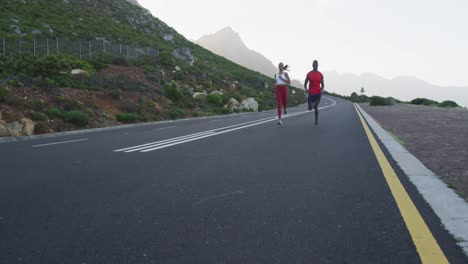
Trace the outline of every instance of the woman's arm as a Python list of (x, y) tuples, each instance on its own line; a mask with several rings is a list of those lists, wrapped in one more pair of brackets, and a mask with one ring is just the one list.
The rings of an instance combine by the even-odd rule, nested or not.
[(291, 83), (288, 73), (285, 72), (286, 80), (282, 80), (284, 81), (288, 84), (292, 84)]

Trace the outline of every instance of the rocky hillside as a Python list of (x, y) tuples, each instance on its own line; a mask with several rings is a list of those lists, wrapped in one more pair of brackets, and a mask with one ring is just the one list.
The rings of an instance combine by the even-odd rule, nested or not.
[[(51, 132), (135, 122), (141, 122), (202, 115), (225, 114), (242, 111), (259, 111), (273, 108), (275, 104), (273, 85), (271, 78), (245, 68), (211, 52), (191, 42), (143, 8), (125, 0), (13, 0), (3, 2), (0, 6), (0, 37), (6, 37), (8, 43), (18, 43), (14, 40), (21, 37), (25, 42), (34, 38), (57, 38), (75, 40), (104, 40), (110, 42), (151, 48), (157, 50), (156, 55), (133, 58), (118, 57), (106, 53), (88, 60), (61, 54), (52, 54), (48, 56), (34, 56), (25, 48), (20, 56), (7, 52), (7, 58), (0, 60), (0, 136)], [(290, 104), (303, 103), (303, 98), (299, 94), (290, 96)], [(33, 124), (34, 129), (25, 129)]]

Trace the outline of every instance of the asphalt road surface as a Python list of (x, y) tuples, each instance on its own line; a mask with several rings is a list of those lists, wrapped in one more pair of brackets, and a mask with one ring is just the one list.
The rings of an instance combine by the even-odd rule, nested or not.
[[(276, 125), (274, 111), (180, 121), (94, 133), (0, 144), (0, 263), (74, 263), (78, 264), (105, 263), (419, 263), (434, 252), (417, 248), (419, 239), (410, 235), (411, 223), (402, 214), (386, 179), (354, 106), (348, 102), (331, 97), (322, 99), (319, 126), (313, 126), (314, 115), (303, 106), (290, 109), (283, 126)], [(450, 263), (468, 263), (467, 259), (427, 204), (388, 155), (384, 147), (380, 146), (428, 228), (426, 234), (433, 236), (443, 255)]]

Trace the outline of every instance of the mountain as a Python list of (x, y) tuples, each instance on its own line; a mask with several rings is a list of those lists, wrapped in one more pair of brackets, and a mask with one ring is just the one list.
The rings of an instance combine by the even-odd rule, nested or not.
[(242, 40), (238, 33), (234, 31), (231, 27), (226, 27), (215, 33), (203, 36), (200, 39), (196, 40), (196, 43), (209, 50), (232, 61), (250, 69), (257, 71), (267, 76), (271, 76), (275, 74), (277, 70), (277, 67), (263, 55), (255, 51), (248, 48)]
[(141, 6), (137, 0), (126, 0), (129, 2), (133, 4), (141, 7)]
[(367, 95), (371, 95), (387, 96), (397, 98), (401, 100), (409, 101), (418, 97), (423, 97), (437, 101), (452, 100), (465, 107), (468, 107), (468, 87), (448, 86), (440, 86), (434, 85), (414, 77), (406, 76), (399, 76), (392, 79), (387, 79), (374, 73), (366, 73), (359, 75), (348, 73), (339, 74), (333, 71), (324, 73), (327, 90), (341, 94), (350, 95), (353, 91), (358, 93), (363, 86)]

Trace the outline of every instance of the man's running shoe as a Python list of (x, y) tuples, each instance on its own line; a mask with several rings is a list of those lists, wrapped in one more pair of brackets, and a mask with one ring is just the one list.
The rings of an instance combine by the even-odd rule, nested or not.
[(287, 110), (285, 109), (283, 114), (286, 115), (287, 115)]
[(282, 121), (279, 119), (277, 123), (279, 125), (283, 125)]

